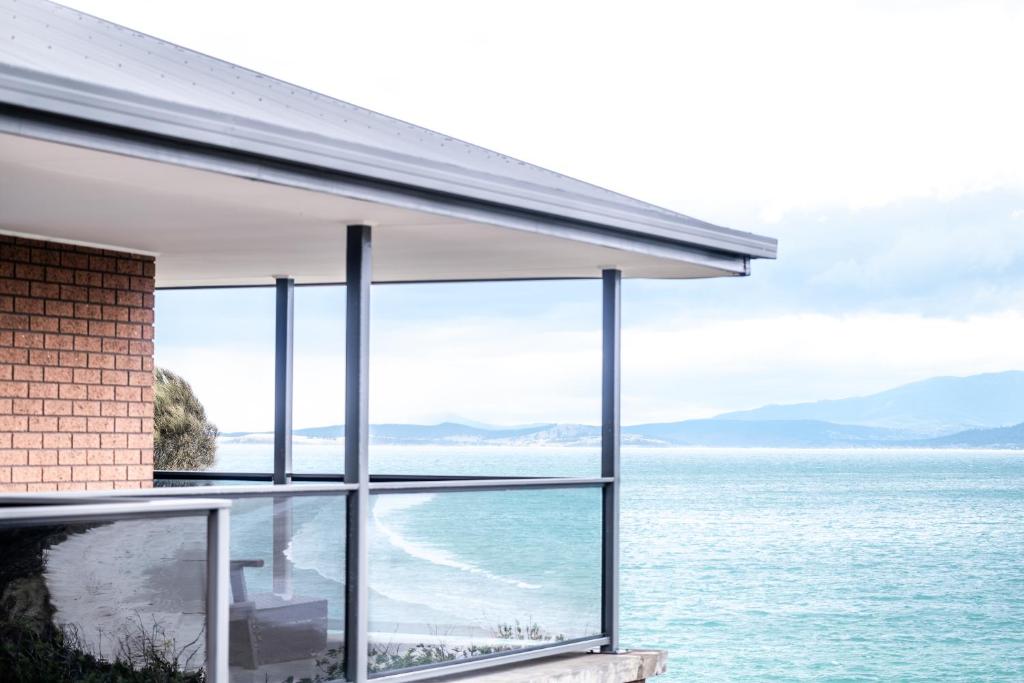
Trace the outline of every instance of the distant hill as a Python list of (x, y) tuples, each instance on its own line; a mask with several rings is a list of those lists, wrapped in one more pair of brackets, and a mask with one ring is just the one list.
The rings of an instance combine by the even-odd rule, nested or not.
[(1004, 449), (1024, 449), (1024, 422), (1013, 426), (989, 429), (973, 429), (946, 436), (923, 440), (909, 444), (923, 447), (938, 448), (981, 448)]
[[(909, 384), (869, 396), (789, 405), (772, 405), (748, 411), (729, 413), (708, 419), (624, 426), (621, 437), (625, 445), (646, 446), (798, 447), (961, 447), (1024, 448), (1024, 372), (1013, 371), (964, 377), (940, 377)], [(600, 445), (600, 427), (580, 424), (541, 424), (504, 427), (448, 421), (435, 425), (377, 424), (369, 426), (372, 443), (403, 445), (583, 446)], [(335, 440), (344, 438), (344, 425), (297, 429), (294, 433), (298, 439)], [(272, 442), (272, 433), (225, 433), (221, 439), (230, 442)]]
[(708, 419), (668, 423), (638, 425), (624, 428), (623, 433), (643, 437), (649, 441), (657, 441), (669, 445), (690, 446), (773, 447), (826, 447), (840, 445), (876, 446), (886, 442), (895, 442), (905, 438), (905, 434), (899, 431), (876, 427), (837, 424), (813, 420), (769, 420), (751, 421)]
[(752, 421), (773, 420), (813, 420), (842, 424), (881, 427), (905, 432), (908, 436), (929, 437), (943, 436), (970, 429), (1002, 427), (1024, 422), (1024, 371), (1010, 371), (962, 377), (939, 377), (916, 382), (868, 396), (786, 405), (770, 405), (752, 410), (726, 413), (715, 419)]

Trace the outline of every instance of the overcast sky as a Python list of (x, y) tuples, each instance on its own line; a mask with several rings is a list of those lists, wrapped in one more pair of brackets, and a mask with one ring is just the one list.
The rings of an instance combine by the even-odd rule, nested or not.
[[(627, 282), (624, 411), (627, 422), (681, 419), (759, 405), (862, 394), (933, 375), (1024, 368), (1024, 94), (1020, 73), (1024, 58), (1024, 2), (620, 2), (234, 2), (70, 0), (66, 4), (203, 52), (707, 220), (780, 238), (780, 260), (754, 263), (753, 278), (713, 282)], [(503, 424), (598, 420), (598, 289), (594, 282), (377, 288), (374, 294), (372, 421), (428, 422), (455, 416)], [(167, 293), (157, 299), (157, 361), (185, 373), (226, 430), (268, 428), (272, 415), (269, 294), (228, 294), (197, 308), (194, 296)], [(300, 297), (296, 425), (340, 422), (340, 291), (305, 289)]]

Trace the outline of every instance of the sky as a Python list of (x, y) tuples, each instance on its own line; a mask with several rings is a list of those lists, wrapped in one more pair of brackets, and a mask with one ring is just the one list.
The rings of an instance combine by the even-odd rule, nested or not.
[[(677, 282), (627, 281), (624, 290), (624, 420), (628, 423), (680, 420), (762, 405), (865, 394), (926, 377), (1024, 368), (1024, 93), (1019, 68), (1024, 61), (1024, 3), (974, 1), (808, 2), (391, 2), (237, 2), (68, 0), (66, 4), (177, 43), (417, 124), (719, 224), (779, 238), (779, 260), (754, 262), (752, 278)], [(372, 296), (371, 421), (428, 423), (454, 418), (500, 424), (599, 421), (599, 285), (593, 282), (376, 287)], [(156, 361), (187, 376), (223, 431), (268, 429), (272, 414), (272, 293), (266, 291), (158, 294)], [(295, 423), (298, 427), (342, 422), (342, 290), (307, 287), (297, 295)]]

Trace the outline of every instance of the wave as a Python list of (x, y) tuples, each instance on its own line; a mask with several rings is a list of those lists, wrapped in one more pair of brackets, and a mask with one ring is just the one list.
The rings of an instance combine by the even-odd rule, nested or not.
[(372, 514), (375, 526), (391, 545), (410, 556), (432, 564), (480, 576), (518, 588), (532, 590), (542, 588), (538, 585), (496, 574), (471, 563), (457, 559), (448, 552), (409, 540), (384, 522), (382, 518), (397, 512), (428, 503), (435, 498), (437, 494), (406, 494), (382, 496), (374, 506)]

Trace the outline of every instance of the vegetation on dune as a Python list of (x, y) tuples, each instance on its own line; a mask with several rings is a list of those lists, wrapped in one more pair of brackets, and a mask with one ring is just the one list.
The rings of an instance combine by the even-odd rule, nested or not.
[[(451, 646), (443, 643), (421, 644), (408, 647), (398, 644), (371, 643), (369, 650), (369, 673), (374, 674), (397, 671), (403, 669), (470, 658), (514, 650), (523, 647), (515, 644), (466, 645)], [(546, 632), (537, 624), (522, 625), (517, 621), (513, 624), (500, 624), (493, 632), (493, 638), (512, 641), (558, 642), (566, 640), (563, 635), (554, 636)], [(316, 661), (319, 672), (314, 678), (287, 678), (284, 683), (323, 683), (344, 678), (343, 647), (330, 649)]]
[(154, 439), (154, 465), (155, 469), (178, 470), (201, 470), (209, 468), (213, 464), (216, 452), (217, 427), (209, 421), (204, 408), (187, 381), (169, 370), (158, 368), (155, 374)]
[(0, 622), (0, 679), (28, 683), (205, 683), (205, 672), (200, 668), (191, 670), (179, 663), (181, 653), (172, 652), (173, 647), (159, 628), (145, 629), (140, 626), (139, 631), (119, 640), (117, 653), (111, 661), (89, 652), (75, 629), (50, 626), (41, 629), (18, 620)]

